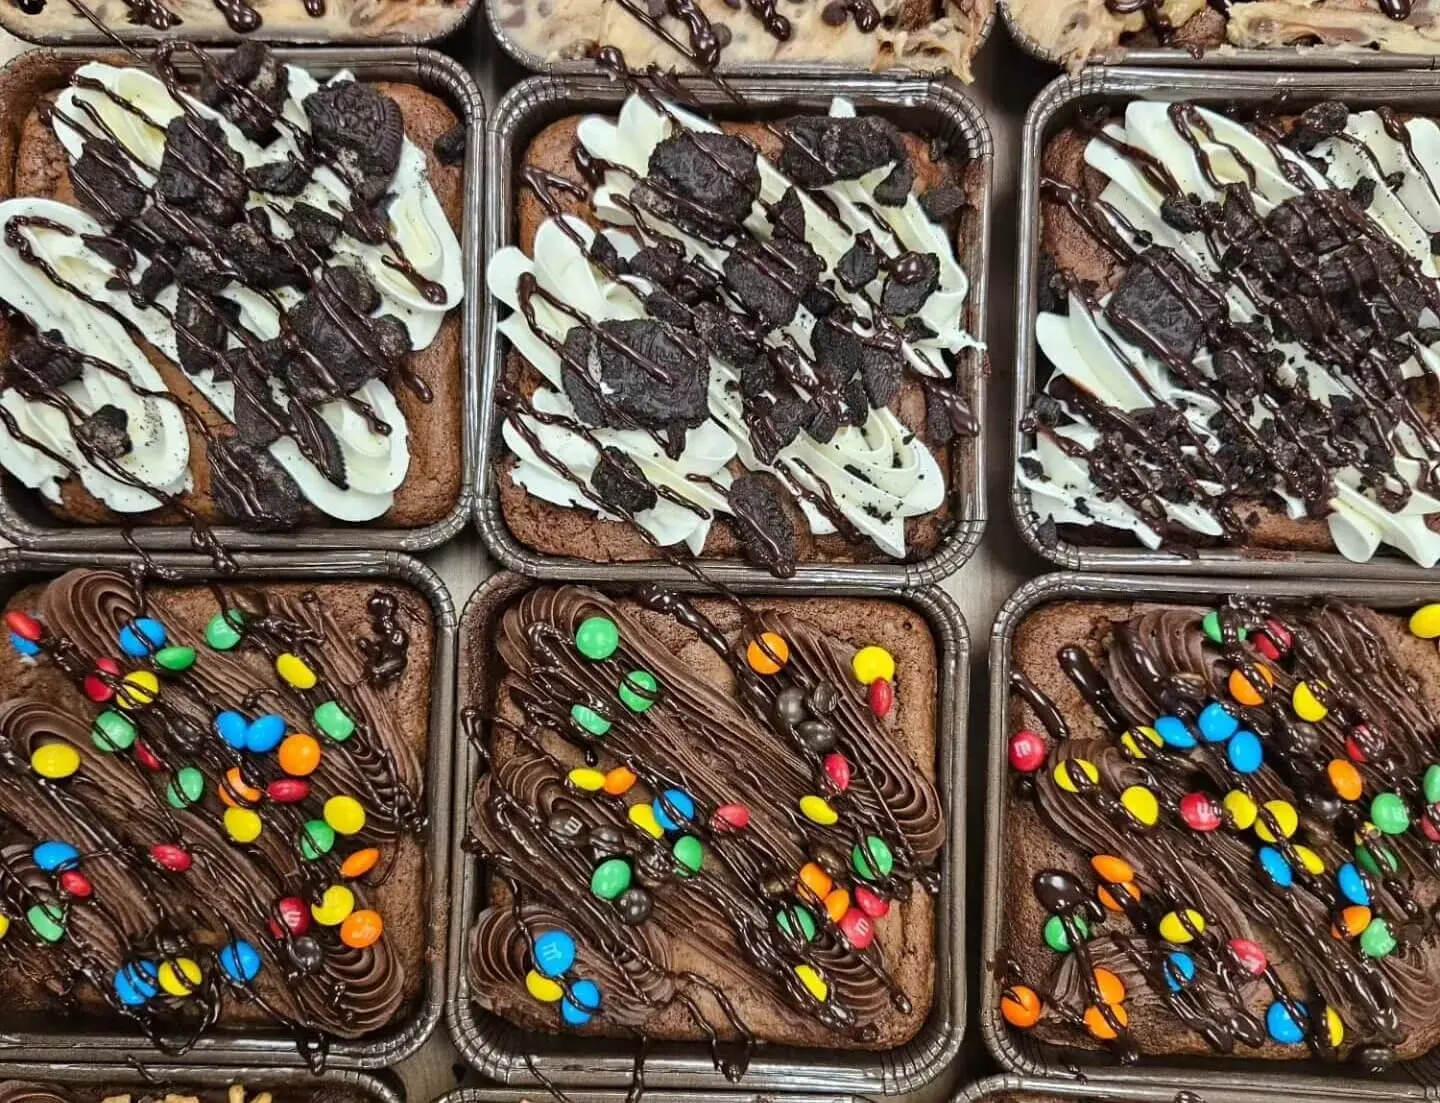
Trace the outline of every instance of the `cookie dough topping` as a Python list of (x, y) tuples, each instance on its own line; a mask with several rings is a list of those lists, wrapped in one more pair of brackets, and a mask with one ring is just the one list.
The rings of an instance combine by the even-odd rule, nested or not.
[[(221, 64), (203, 54), (199, 88), (181, 88), (170, 53), (160, 50), (153, 71), (88, 63), (42, 113), (64, 150), (78, 206), (24, 196), (0, 204), (0, 296), (27, 321), (32, 332), (12, 346), (0, 399), (0, 464), (55, 502), (72, 476), (110, 510), (128, 515), (170, 506), (189, 516), (191, 432), (205, 438), (215, 503), (227, 519), (254, 530), (292, 527), (309, 507), (343, 521), (366, 521), (385, 513), (409, 467), (406, 424), (395, 395), (402, 386), (428, 394), (406, 366), (407, 355), (429, 345), (464, 290), (458, 243), (427, 179), (426, 155), (406, 138), (397, 103), (342, 72), (322, 86), (302, 68), (279, 64), (265, 48), (247, 43)], [(173, 393), (147, 357), (149, 347), (180, 367), (204, 403)], [(207, 418), (213, 410), (225, 420), (218, 429)]]
[(1315, 105), (1291, 122), (1262, 118), (1247, 124), (1187, 103), (1137, 102), (1090, 134), (1084, 162), (1109, 181), (1097, 198), (1056, 179), (1042, 185), (1053, 211), (1071, 216), (1125, 272), (1113, 289), (1099, 291), (1075, 278), (1036, 322), (1036, 343), (1055, 370), (1029, 415), (1036, 443), (1020, 460), (1016, 477), (1043, 522), (1121, 528), (1152, 548), (1190, 536), (1245, 543), (1264, 505), (1293, 519), (1325, 518), (1336, 550), (1363, 563), (1386, 544), (1428, 567), (1440, 560), (1440, 538), (1427, 521), (1439, 512), (1440, 443), (1423, 409), (1426, 380), (1440, 370), (1440, 290), (1434, 254), (1440, 222), (1440, 129), (1427, 117), (1403, 121), (1387, 109), (1352, 113), (1335, 101)]
[(899, 558), (906, 553), (905, 520), (934, 511), (943, 501), (944, 479), (929, 448), (891, 409), (905, 378), (923, 387), (937, 444), (975, 426), (952, 384), (950, 357), (975, 343), (959, 324), (969, 284), (945, 231), (913, 192), (914, 171), (901, 134), (881, 118), (856, 117), (852, 105), (837, 98), (828, 117), (795, 118), (779, 126), (782, 154), (774, 165), (751, 144), (674, 105), (637, 93), (626, 101), (617, 120), (588, 117), (578, 127), (576, 158), (593, 182), (593, 208), (610, 227), (599, 232), (560, 209), (559, 199), (572, 185), (533, 171), (525, 177), (552, 215), (535, 235), (532, 257), (513, 247), (497, 253), (488, 270), (489, 287), (513, 312), (499, 328), (545, 382), (530, 398), (508, 394), (504, 438), (518, 461), (510, 477), (536, 497), (636, 523), (659, 547), (683, 545), (699, 555), (716, 514), (730, 515), (751, 559), (784, 573), (794, 563), (793, 501), (814, 534), (838, 533)]

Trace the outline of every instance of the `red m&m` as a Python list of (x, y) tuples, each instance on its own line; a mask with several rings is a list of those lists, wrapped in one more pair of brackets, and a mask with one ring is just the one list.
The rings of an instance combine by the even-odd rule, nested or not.
[(82, 683), (82, 688), (87, 697), (97, 703), (104, 703), (114, 697), (115, 691), (110, 681), (120, 676), (121, 668), (117, 660), (103, 655), (95, 663), (97, 673), (87, 674)]
[(1044, 736), (1028, 729), (1022, 729), (1012, 735), (1009, 744), (1009, 760), (1013, 768), (1024, 773), (1033, 773), (1043, 765), (1048, 754), (1048, 745)]
[(1200, 792), (1192, 792), (1182, 797), (1179, 803), (1179, 811), (1182, 819), (1193, 831), (1208, 832), (1216, 830), (1222, 825), (1223, 811), (1220, 805), (1213, 796)]
[(893, 683), (887, 679), (877, 678), (868, 685), (868, 703), (871, 710), (877, 717), (884, 717), (889, 714), (893, 707), (895, 698)]
[(298, 937), (303, 935), (310, 929), (311, 919), (309, 909), (299, 897), (283, 897), (276, 902), (274, 912), (269, 922), (270, 929), (276, 938), (283, 938), (286, 930), (293, 936)]
[(171, 844), (156, 844), (150, 848), (150, 856), (157, 864), (167, 871), (178, 873), (184, 872), (190, 868), (192, 863), (191, 855), (181, 847)]
[(1268, 966), (1268, 960), (1262, 948), (1254, 942), (1247, 939), (1236, 938), (1229, 941), (1228, 948), (1236, 961), (1244, 971), (1253, 976), (1259, 976), (1265, 973)]

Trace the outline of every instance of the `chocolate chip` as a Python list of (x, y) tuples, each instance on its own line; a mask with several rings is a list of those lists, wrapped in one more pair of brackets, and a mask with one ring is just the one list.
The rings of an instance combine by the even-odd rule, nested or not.
[(346, 81), (328, 85), (307, 97), (302, 104), (311, 122), (312, 140), (319, 153), (335, 162), (350, 175), (388, 182), (393, 176), (402, 152), (404, 137), (403, 117), (397, 102), (369, 86), (355, 81)]
[(284, 196), (299, 195), (310, 181), (311, 173), (309, 166), (298, 159), (291, 157), (281, 161), (266, 162), (246, 170), (246, 180), (252, 190)]
[(1205, 227), (1198, 196), (1170, 193), (1163, 198), (1160, 207), (1161, 218), (1168, 226), (1182, 233), (1198, 232)]
[(75, 427), (75, 436), (78, 443), (92, 452), (112, 460), (118, 460), (132, 450), (132, 442), (127, 430), (128, 416), (124, 409), (105, 403)]
[(815, 283), (825, 264), (810, 246), (802, 242), (777, 239), (766, 246), (747, 240), (738, 244), (723, 261), (725, 281), (745, 308), (771, 328), (783, 326), (793, 319), (803, 297)]
[(181, 113), (167, 125), (165, 146), (157, 181), (157, 193), (162, 200), (182, 210), (195, 213), (221, 225), (227, 225), (239, 218), (249, 193), (240, 155), (230, 147), (218, 122), (211, 119), (198, 120)]
[(81, 377), (83, 366), (79, 358), (70, 354), (59, 331), (53, 330), (46, 334), (47, 347), (34, 337), (28, 337), (14, 345), (5, 373), (7, 381), (26, 397), (35, 398), (57, 389)]
[(856, 237), (852, 246), (842, 255), (835, 268), (835, 276), (846, 290), (854, 292), (867, 285), (879, 275), (879, 256), (872, 237), (869, 231), (865, 231)]
[(736, 224), (748, 216), (761, 188), (755, 147), (741, 138), (719, 133), (698, 133), (687, 130), (660, 141), (650, 156), (646, 181), (635, 190), (636, 201), (679, 227), (712, 227)]
[(457, 122), (434, 141), (432, 148), (438, 160), (443, 164), (449, 166), (458, 166), (464, 163), (466, 151), (467, 129), (463, 120)]
[(821, 15), (822, 20), (827, 26), (836, 27), (842, 26), (848, 21), (849, 15), (848, 8), (844, 0), (831, 0), (822, 8)]
[(135, 176), (124, 153), (115, 142), (91, 137), (86, 139), (81, 155), (70, 167), (70, 175), (77, 198), (83, 207), (106, 221), (126, 220), (139, 217), (148, 201), (148, 191)]
[(865, 345), (861, 362), (861, 378), (870, 403), (875, 408), (886, 407), (899, 393), (903, 370), (903, 362), (898, 354), (878, 345)]
[(882, 291), (881, 310), (892, 317), (913, 314), (921, 310), (938, 285), (939, 273), (939, 262), (935, 254), (908, 252), (891, 261)]
[(303, 514), (303, 497), (297, 484), (268, 450), (249, 446), (237, 438), (220, 438), (209, 443), (208, 454), (214, 500), (218, 510), (237, 525), (251, 531), (273, 531), (291, 528), (298, 524)]
[(966, 195), (962, 189), (953, 185), (942, 185), (930, 189), (919, 196), (919, 203), (929, 219), (938, 224), (944, 224), (966, 205)]
[(860, 370), (863, 353), (863, 345), (861, 339), (848, 322), (831, 317), (819, 321), (811, 328), (810, 339), (816, 373), (823, 382), (835, 386), (843, 385)]
[(735, 479), (728, 493), (729, 506), (746, 556), (753, 562), (783, 577), (793, 574), (797, 551), (797, 536), (794, 524), (784, 505), (780, 484), (773, 476), (763, 473), (747, 473)]
[(1349, 118), (1349, 110), (1343, 102), (1330, 100), (1315, 105), (1302, 112), (1289, 137), (1292, 145), (1302, 152), (1308, 152), (1321, 142), (1343, 132)]
[(686, 337), (673, 328), (652, 320), (606, 321), (599, 326), (605, 337), (595, 340), (601, 378), (609, 405), (644, 428), (664, 429), (676, 426), (695, 427), (709, 416), (707, 389), (709, 374), (708, 358), (694, 337)]
[(767, 212), (767, 219), (774, 228), (777, 237), (786, 237), (798, 241), (804, 241), (806, 224), (804, 208), (797, 189), (792, 185), (786, 191), (780, 200), (771, 206)]
[(608, 446), (602, 449), (591, 479), (591, 484), (603, 503), (625, 514), (633, 515), (655, 507), (658, 501), (657, 491), (630, 455), (616, 448)]
[(228, 341), (230, 329), (238, 323), (240, 311), (237, 303), (230, 299), (211, 295), (183, 285), (177, 296), (174, 314), (178, 355), (181, 366), (189, 374), (222, 370), (224, 351)]

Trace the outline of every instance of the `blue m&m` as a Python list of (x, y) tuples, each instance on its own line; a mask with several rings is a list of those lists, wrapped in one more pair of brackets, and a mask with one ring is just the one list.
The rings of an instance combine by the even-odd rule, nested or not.
[(1337, 883), (1340, 891), (1347, 901), (1358, 906), (1369, 907), (1371, 903), (1371, 896), (1363, 875), (1353, 863), (1344, 863), (1337, 871)]
[(1167, 715), (1156, 718), (1153, 727), (1167, 746), (1177, 749), (1191, 749), (1197, 745), (1197, 741), (1186, 723), (1178, 717)]
[(1266, 1013), (1266, 1024), (1267, 1032), (1274, 1041), (1283, 1045), (1298, 1045), (1304, 1041), (1306, 1034), (1306, 1010), (1303, 1004), (1293, 1004), (1289, 1006), (1279, 1000), (1271, 1003)]
[(1280, 888), (1290, 888), (1294, 880), (1294, 875), (1289, 863), (1280, 851), (1270, 846), (1262, 846), (1257, 853), (1257, 858), (1262, 869), (1273, 884)]
[(218, 713), (213, 722), (216, 732), (225, 744), (235, 750), (244, 750), (246, 743), (246, 736), (250, 722), (240, 713), (230, 710), (225, 710)]
[(1219, 702), (1211, 702), (1201, 712), (1198, 718), (1198, 724), (1201, 734), (1206, 741), (1212, 743), (1220, 743), (1230, 738), (1239, 729), (1239, 720)]
[(127, 1007), (137, 1007), (143, 1005), (158, 994), (158, 968), (154, 963), (147, 961), (127, 962), (116, 972), (113, 982), (114, 991), (121, 1004)]
[(693, 821), (695, 813), (695, 805), (693, 799), (681, 789), (666, 789), (663, 794), (652, 802), (656, 820), (666, 831), (678, 831), (683, 826), (672, 817), (672, 813), (685, 821)]
[(245, 749), (255, 754), (266, 754), (277, 748), (285, 736), (286, 726), (283, 718), (274, 714), (265, 714), (250, 722), (245, 737)]
[(587, 1024), (601, 1005), (601, 994), (597, 984), (587, 979), (583, 979), (574, 983), (561, 1003), (561, 1016), (566, 1025), (577, 1027)]
[(38, 844), (33, 851), (33, 860), (42, 871), (53, 872), (73, 867), (79, 863), (79, 852), (75, 847), (65, 842), (51, 840)]
[(1252, 774), (1258, 771), (1263, 764), (1264, 758), (1263, 747), (1259, 738), (1251, 730), (1241, 730), (1234, 733), (1226, 748), (1227, 759), (1232, 769), (1241, 774)]
[(245, 984), (251, 981), (259, 974), (262, 964), (260, 954), (253, 945), (242, 939), (235, 939), (224, 947), (217, 956), (220, 967), (227, 979), (236, 984)]
[(549, 930), (536, 937), (534, 944), (534, 962), (536, 970), (546, 977), (555, 978), (562, 976), (574, 963), (576, 956), (576, 946), (573, 938), (566, 931), (556, 930)]
[(40, 653), (41, 649), (39, 644), (24, 637), (13, 631), (9, 635), (9, 641), (19, 655), (25, 658), (32, 658)]
[(1167, 955), (1163, 967), (1166, 984), (1171, 992), (1178, 993), (1184, 987), (1193, 981), (1197, 972), (1195, 962), (1189, 954), (1175, 950)]
[(163, 625), (155, 618), (141, 617), (121, 628), (118, 634), (118, 639), (121, 650), (128, 656), (135, 658), (145, 658), (164, 646), (167, 638)]

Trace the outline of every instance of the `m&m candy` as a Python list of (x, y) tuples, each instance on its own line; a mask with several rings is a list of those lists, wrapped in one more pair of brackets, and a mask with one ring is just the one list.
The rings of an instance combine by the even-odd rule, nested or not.
[(1321, 683), (1311, 684), (1302, 680), (1296, 684), (1292, 694), (1292, 707), (1297, 716), (1310, 723), (1316, 723), (1324, 719), (1330, 710), (1320, 699), (1316, 691), (1323, 692), (1326, 687)]
[(551, 1003), (559, 1001), (564, 996), (564, 989), (562, 985), (534, 970), (529, 970), (526, 976), (526, 989), (531, 996), (540, 1002)]
[(896, 667), (894, 658), (885, 648), (874, 645), (859, 649), (852, 658), (852, 671), (857, 681), (863, 685), (868, 686), (878, 678), (894, 682)]
[(1048, 754), (1048, 745), (1044, 736), (1028, 729), (1023, 729), (1012, 734), (1009, 742), (1008, 753), (1010, 763), (1013, 768), (1023, 773), (1033, 773), (1043, 765)]
[(164, 646), (167, 640), (167, 635), (163, 626), (158, 620), (148, 617), (141, 617), (122, 627), (118, 634), (118, 642), (123, 653), (132, 658), (145, 658)]
[(651, 805), (638, 803), (627, 808), (627, 817), (631, 823), (650, 836), (657, 839), (664, 835), (665, 829), (661, 826)]
[(214, 615), (207, 624), (204, 633), (207, 645), (218, 651), (229, 651), (241, 642), (245, 618), (242, 612), (236, 609), (230, 609)]
[(363, 876), (376, 866), (380, 858), (380, 851), (376, 848), (365, 848), (353, 852), (344, 859), (340, 866), (340, 874), (347, 879), (355, 879)]
[(353, 797), (346, 795), (338, 795), (327, 799), (323, 809), (324, 821), (338, 834), (348, 836), (356, 834), (364, 828), (366, 821), (366, 814), (363, 806)]
[(849, 786), (852, 775), (852, 768), (848, 759), (843, 755), (837, 752), (832, 752), (826, 756), (822, 763), (822, 767), (830, 783), (834, 788), (836, 792), (844, 792)]
[(242, 939), (236, 939), (226, 945), (216, 957), (223, 973), (227, 979), (236, 984), (245, 984), (253, 980), (261, 972), (262, 961), (259, 953), (253, 945)]
[(829, 826), (835, 824), (839, 818), (838, 814), (832, 806), (820, 796), (813, 794), (808, 794), (800, 798), (799, 809), (805, 818), (821, 826)]
[(39, 844), (32, 850), (32, 858), (38, 868), (45, 872), (54, 872), (74, 867), (79, 861), (79, 851), (72, 845), (65, 842), (50, 840)]
[(341, 941), (349, 947), (359, 949), (367, 948), (379, 940), (383, 932), (383, 921), (378, 912), (367, 908), (350, 912), (341, 923), (340, 932)]
[(807, 964), (802, 964), (795, 967), (794, 972), (807, 992), (818, 1002), (823, 1003), (828, 997), (829, 987), (822, 975), (814, 968)]
[(295, 733), (286, 737), (280, 745), (278, 753), (280, 768), (293, 777), (304, 777), (310, 775), (318, 768), (321, 758), (321, 750), (318, 742), (313, 736), (303, 733)]
[(1006, 1022), (1018, 1029), (1028, 1029), (1037, 1024), (1043, 1012), (1043, 1005), (1039, 996), (1033, 989), (1023, 985), (1014, 985), (1006, 988), (1002, 994), (1000, 1002), (1001, 1013)]
[(324, 890), (319, 903), (313, 903), (310, 910), (314, 920), (323, 926), (332, 927), (338, 926), (355, 908), (355, 898), (353, 892), (343, 885), (330, 885)]
[(76, 773), (81, 764), (80, 754), (71, 744), (62, 742), (42, 744), (32, 752), (30, 762), (32, 770), (38, 775), (49, 780), (62, 780)]
[(275, 669), (280, 678), (293, 688), (304, 691), (312, 688), (317, 684), (318, 678), (314, 671), (303, 659), (291, 652), (284, 652), (275, 659)]
[(893, 707), (895, 698), (893, 683), (889, 679), (877, 678), (868, 685), (867, 702), (871, 711), (875, 716), (883, 718), (889, 714)]
[(1220, 743), (1230, 738), (1239, 728), (1239, 720), (1219, 702), (1211, 701), (1200, 713), (1197, 724), (1203, 738), (1209, 743)]
[(1237, 965), (1245, 972), (1253, 976), (1259, 976), (1265, 973), (1268, 967), (1268, 960), (1262, 948), (1256, 943), (1248, 939), (1235, 938), (1228, 941), (1227, 946)]
[(1432, 603), (1421, 607), (1412, 614), (1409, 623), (1409, 628), (1412, 634), (1423, 639), (1433, 639), (1440, 638), (1440, 603)]
[(547, 977), (559, 977), (569, 970), (576, 959), (577, 953), (576, 943), (570, 934), (562, 930), (554, 929), (542, 932), (535, 937), (532, 956), (537, 970)]
[(570, 986), (560, 1005), (562, 1019), (566, 1025), (577, 1027), (587, 1024), (601, 1005), (601, 993), (599, 987), (590, 979), (581, 979)]
[(158, 967), (150, 961), (138, 961), (125, 963), (115, 974), (113, 980), (113, 988), (117, 998), (124, 1007), (141, 1007), (158, 994)]
[(121, 709), (130, 710), (137, 710), (152, 704), (159, 695), (159, 681), (153, 671), (142, 669), (133, 671), (125, 675), (115, 696), (116, 702)]
[(329, 700), (316, 707), (312, 714), (312, 719), (317, 729), (334, 742), (343, 742), (355, 732), (355, 722), (337, 701)]
[(746, 660), (751, 669), (760, 674), (767, 676), (777, 674), (788, 662), (790, 654), (788, 644), (782, 636), (772, 632), (762, 632), (758, 638), (750, 641), (746, 650)]
[(608, 658), (617, 650), (620, 636), (618, 626), (610, 618), (602, 616), (592, 616), (581, 622), (576, 631), (575, 639), (576, 647), (584, 657), (592, 661), (602, 661)]
[(1305, 1009), (1301, 1004), (1288, 1004), (1277, 1000), (1269, 1005), (1266, 1012), (1266, 1030), (1272, 1040), (1283, 1045), (1297, 1045), (1303, 1042), (1306, 1034)]
[(1182, 820), (1192, 830), (1200, 832), (1210, 832), (1218, 829), (1222, 822), (1222, 807), (1216, 799), (1209, 794), (1201, 792), (1191, 792), (1182, 797), (1179, 803), (1179, 812)]
[(647, 711), (656, 704), (659, 697), (659, 683), (653, 674), (644, 670), (634, 670), (627, 673), (617, 689), (617, 695), (625, 706), (633, 712), (642, 713)]
[(191, 958), (182, 956), (162, 961), (158, 970), (158, 979), (161, 989), (169, 995), (179, 998), (189, 997), (203, 983), (203, 973), (198, 962)]

